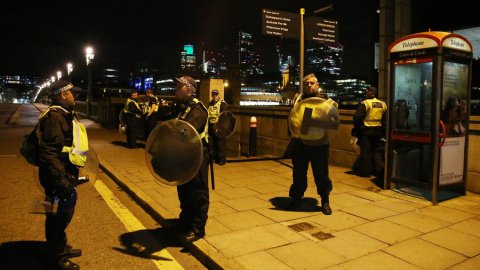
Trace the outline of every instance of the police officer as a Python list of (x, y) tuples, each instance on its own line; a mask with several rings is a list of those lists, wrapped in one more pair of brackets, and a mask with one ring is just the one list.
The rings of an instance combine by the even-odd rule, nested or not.
[(159, 103), (159, 99), (155, 96), (154, 95), (152, 90), (151, 89), (147, 89), (146, 93), (147, 99), (144, 109), (145, 129), (145, 140), (147, 139), (152, 130), (156, 127), (157, 123), (157, 115)]
[(211, 93), (212, 99), (209, 104), (208, 113), (210, 137), (212, 140), (210, 143), (214, 154), (211, 158), (215, 157), (215, 162), (221, 166), (225, 165), (226, 160), (225, 145), (225, 139), (220, 138), (216, 135), (214, 131), (214, 127), (218, 120), (219, 114), (227, 110), (228, 105), (224, 100), (219, 97), (219, 90), (214, 89)]
[(372, 86), (366, 89), (366, 99), (358, 106), (353, 119), (355, 131), (358, 137), (361, 151), (360, 155), (358, 168), (354, 166), (354, 170), (356, 170), (361, 177), (369, 177), (373, 174), (378, 174), (383, 170), (384, 164), (381, 151), (378, 151), (381, 145), (381, 139), (384, 137), (386, 124), (386, 115), (387, 107), (386, 103), (376, 98), (378, 92), (377, 88)]
[(57, 213), (46, 213), (45, 230), (49, 269), (79, 269), (78, 265), (68, 259), (82, 255), (81, 249), (73, 249), (67, 245), (66, 229), (72, 219), (74, 213), (77, 197), (75, 186), (78, 178), (79, 168), (85, 165), (88, 148), (88, 140), (85, 127), (79, 123), (74, 112), (75, 100), (76, 95), (74, 91), (78, 91), (81, 89), (74, 86), (68, 81), (60, 80), (50, 85), (50, 95), (52, 102), (48, 109), (40, 116), (37, 131), (37, 136), (40, 142), (39, 147), (39, 178), (48, 200), (53, 203), (58, 200)]
[[(208, 167), (209, 163), (208, 156), (208, 139), (206, 135), (208, 134), (208, 113), (206, 107), (198, 100), (194, 96), (197, 89), (197, 85), (194, 79), (188, 76), (184, 76), (180, 78), (175, 78), (177, 82), (175, 93), (176, 105), (173, 112), (174, 117), (185, 121), (191, 124), (198, 132), (203, 142), (203, 156), (201, 166), (194, 178), (182, 185), (177, 186), (177, 190), (180, 203), (181, 212), (179, 218), (179, 224), (176, 230), (181, 233), (188, 241), (194, 241), (205, 236), (205, 226), (208, 218), (209, 200), (208, 175)], [(189, 166), (189, 164), (184, 165)]]
[(138, 92), (133, 92), (130, 97), (125, 104), (124, 110), (124, 114), (126, 119), (126, 135), (127, 143), (129, 148), (134, 149), (138, 148), (136, 142), (137, 139), (140, 134), (140, 130), (142, 126), (141, 117), (143, 112), (142, 111), (139, 104), (137, 102), (138, 96)]
[[(307, 188), (307, 173), (309, 161), (311, 164), (315, 183), (317, 187), (317, 193), (321, 198), (322, 212), (326, 215), (331, 215), (332, 211), (329, 204), (329, 194), (332, 189), (332, 183), (328, 174), (328, 155), (329, 145), (327, 140), (326, 143), (316, 146), (307, 145), (300, 138), (292, 138), (294, 145), (294, 149), (292, 154), (293, 174), (293, 183), (290, 188), (289, 195), (292, 200), (287, 210), (295, 210), (301, 206), (301, 200)], [(309, 74), (304, 78), (305, 88), (305, 92), (296, 98), (295, 105), (302, 100), (314, 97), (318, 97), (324, 99), (330, 99), (327, 95), (319, 91), (319, 87), (317, 79), (314, 74)], [(334, 102), (335, 107), (339, 106)]]

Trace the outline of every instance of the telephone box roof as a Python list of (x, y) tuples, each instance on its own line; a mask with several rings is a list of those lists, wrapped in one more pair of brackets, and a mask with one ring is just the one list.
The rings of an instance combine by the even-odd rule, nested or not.
[(389, 53), (407, 51), (419, 49), (439, 47), (446, 47), (459, 50), (468, 52), (472, 52), (472, 45), (467, 39), (460, 35), (454, 33), (446, 32), (435, 31), (433, 32), (424, 32), (413, 34), (403, 37), (392, 43), (389, 47), (388, 51)]

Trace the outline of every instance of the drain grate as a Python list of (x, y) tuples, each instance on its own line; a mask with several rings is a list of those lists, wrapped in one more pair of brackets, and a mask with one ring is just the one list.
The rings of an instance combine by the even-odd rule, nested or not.
[(304, 222), (296, 224), (287, 226), (297, 232), (309, 230), (313, 228), (315, 228), (316, 227), (306, 222)]
[(330, 233), (325, 233), (321, 231), (313, 234), (312, 235), (312, 236), (322, 241), (328, 239), (335, 237)]

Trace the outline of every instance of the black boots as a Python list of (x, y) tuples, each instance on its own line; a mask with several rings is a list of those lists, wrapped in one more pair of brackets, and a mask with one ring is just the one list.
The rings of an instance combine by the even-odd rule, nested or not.
[(322, 202), (322, 213), (325, 215), (330, 215), (332, 214), (332, 210), (329, 205), (329, 201), (324, 201), (326, 202)]

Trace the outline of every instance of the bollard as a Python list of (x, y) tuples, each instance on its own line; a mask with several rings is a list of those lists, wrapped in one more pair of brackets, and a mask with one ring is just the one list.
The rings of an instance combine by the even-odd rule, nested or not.
[(248, 158), (257, 158), (257, 121), (256, 117), (252, 116), (250, 119), (250, 128), (249, 145)]

